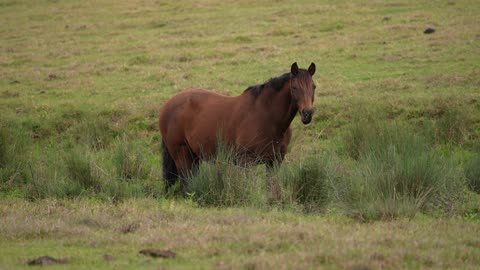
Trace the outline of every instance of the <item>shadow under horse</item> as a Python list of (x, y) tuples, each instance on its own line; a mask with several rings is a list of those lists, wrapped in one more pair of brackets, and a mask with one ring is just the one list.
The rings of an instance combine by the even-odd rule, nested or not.
[(184, 192), (188, 190), (186, 178), (191, 174), (201, 160), (215, 156), (219, 141), (235, 151), (235, 156), (239, 157), (244, 163), (265, 163), (269, 172), (276, 164), (280, 165), (285, 156), (292, 134), (291, 123), (298, 112), (301, 116), (301, 120), (305, 124), (310, 123), (314, 112), (313, 107), (315, 92), (315, 85), (312, 77), (315, 72), (315, 64), (311, 63), (308, 69), (299, 69), (297, 63), (292, 63), (290, 72), (277, 77), (273, 78), (262, 84), (249, 87), (241, 95), (232, 97), (219, 94), (202, 89), (189, 89), (181, 92), (167, 101), (161, 110), (159, 119), (160, 129), (162, 136), (163, 172), (167, 190), (174, 184), (177, 178), (181, 178), (182, 188)]

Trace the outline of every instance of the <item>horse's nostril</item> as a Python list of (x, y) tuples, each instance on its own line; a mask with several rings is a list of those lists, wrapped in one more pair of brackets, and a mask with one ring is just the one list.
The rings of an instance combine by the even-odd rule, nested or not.
[(312, 116), (313, 112), (313, 110), (305, 109), (307, 110), (303, 110), (302, 112), (302, 116), (306, 118), (310, 118)]

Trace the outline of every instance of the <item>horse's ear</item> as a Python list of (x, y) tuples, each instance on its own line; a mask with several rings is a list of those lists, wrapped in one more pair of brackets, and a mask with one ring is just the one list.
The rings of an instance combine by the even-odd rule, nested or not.
[(315, 64), (312, 62), (308, 69), (308, 71), (312, 77), (314, 75), (316, 68)]
[(299, 71), (297, 63), (296, 62), (292, 64), (291, 69), (291, 73), (295, 76), (297, 75)]

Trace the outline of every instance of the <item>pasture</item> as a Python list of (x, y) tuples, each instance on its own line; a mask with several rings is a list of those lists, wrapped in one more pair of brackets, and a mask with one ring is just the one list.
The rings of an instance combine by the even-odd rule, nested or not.
[[(18, 1), (0, 0), (0, 269), (28, 269), (27, 260), (46, 255), (67, 259), (69, 263), (47, 266), (53, 269), (192, 269), (311, 269), (428, 269), (449, 268), (474, 269), (480, 262), (480, 5), (474, 1), (275, 1), (110, 1)], [(297, 115), (293, 122), (293, 138), (284, 162), (274, 177), (278, 184), (278, 198), (269, 198), (264, 167), (242, 168), (231, 163), (233, 153), (221, 148), (217, 159), (200, 165), (199, 173), (190, 178), (191, 191), (183, 197), (179, 191), (166, 194), (161, 172), (161, 139), (157, 117), (163, 103), (184, 88), (199, 87), (227, 95), (238, 95), (251, 86), (288, 72), (293, 61), (305, 68), (314, 61), (316, 91), (313, 122), (304, 126)], [(149, 258), (137, 252), (144, 248), (169, 249), (177, 253), (176, 258)], [(103, 260), (105, 253), (115, 257), (111, 261)], [(436, 31), (425, 35), (428, 27)]]

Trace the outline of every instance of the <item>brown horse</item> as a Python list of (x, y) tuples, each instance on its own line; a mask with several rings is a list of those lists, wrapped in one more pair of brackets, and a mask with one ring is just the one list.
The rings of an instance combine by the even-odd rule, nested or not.
[(286, 73), (279, 77), (273, 78), (263, 84), (250, 87), (241, 95), (234, 97), (226, 96), (200, 89), (192, 89), (183, 91), (166, 102), (160, 113), (160, 129), (163, 141), (163, 171), (167, 189), (180, 177), (184, 191), (187, 187), (185, 179), (202, 158), (215, 156), (217, 143), (220, 140), (237, 151), (242, 159), (265, 163), (268, 169), (272, 168), (275, 163), (281, 163), (286, 153), (292, 132), (290, 125), (295, 115), (299, 112), (303, 123), (308, 125), (312, 118), (315, 85), (312, 78), (315, 72), (315, 64), (311, 63), (308, 70), (300, 69), (295, 62), (291, 67), (291, 72)]

